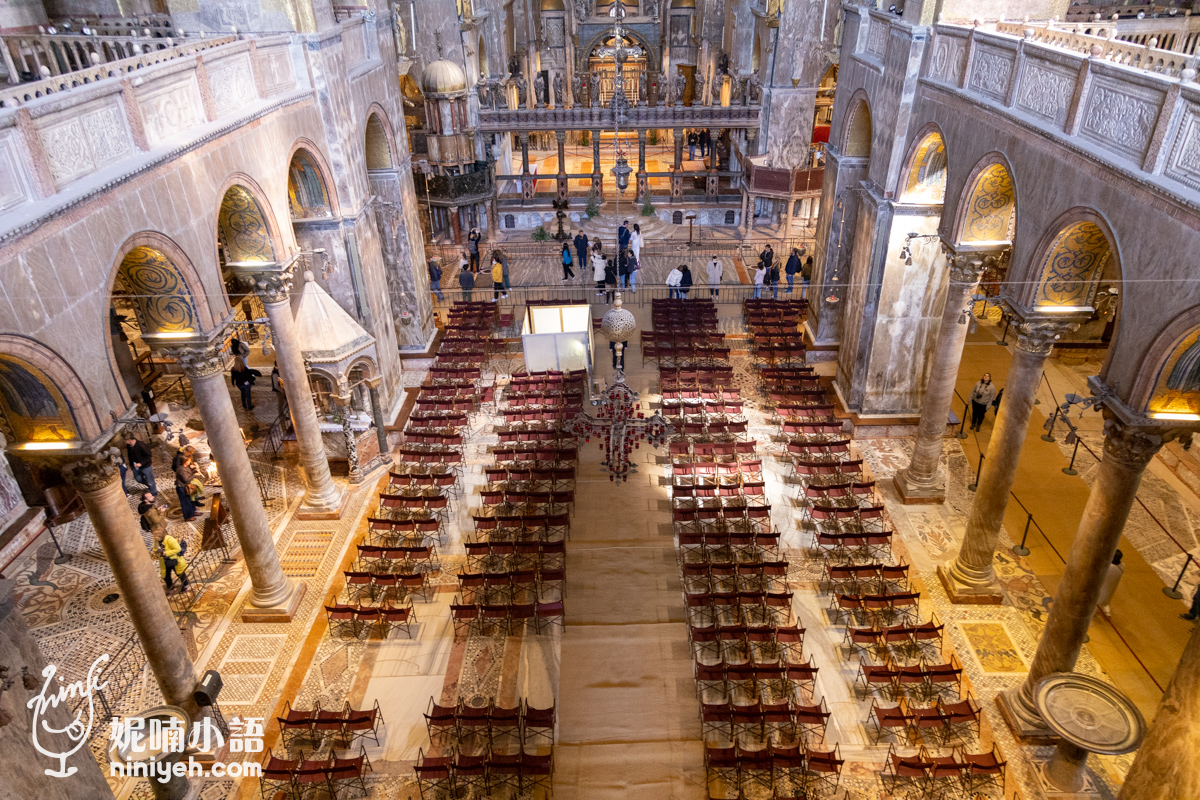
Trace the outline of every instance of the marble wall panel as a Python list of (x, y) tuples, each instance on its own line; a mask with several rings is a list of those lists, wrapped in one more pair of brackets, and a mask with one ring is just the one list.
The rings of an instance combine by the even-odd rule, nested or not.
[(291, 49), (286, 46), (281, 46), (257, 49), (257, 58), (265, 95), (272, 96), (283, 92), (295, 87), (296, 81)]
[(938, 32), (927, 70), (928, 77), (957, 87), (961, 82), (966, 59), (967, 47), (967, 38), (945, 34)]
[(1020, 83), (1015, 99), (1015, 104), (1018, 109), (1040, 118), (1060, 129), (1065, 125), (1070, 104), (1077, 80), (1077, 72), (1067, 67), (1041, 59), (1027, 57), (1023, 62)]
[(1179, 181), (1194, 189), (1200, 189), (1200, 103), (1190, 102), (1184, 106), (1172, 150), (1165, 171), (1165, 175)]
[(255, 86), (249, 52), (245, 52), (230, 57), (221, 59), (210, 64), (206, 62), (205, 66), (207, 71), (214, 108), (218, 117), (234, 111), (258, 99), (258, 94)]
[(38, 138), (46, 155), (56, 186), (61, 187), (74, 180), (132, 155), (135, 150), (124, 112), (116, 95), (91, 102), (40, 118), (37, 122)]
[(971, 65), (971, 72), (967, 89), (978, 92), (999, 102), (1005, 102), (1012, 79), (1016, 53), (984, 44), (977, 44)]
[(206, 122), (196, 73), (190, 72), (171, 80), (156, 81), (143, 91), (139, 91), (137, 97), (148, 141), (152, 147), (173, 139)]
[(13, 209), (29, 200), (31, 180), (24, 163), (19, 153), (17, 135), (15, 131), (0, 132), (0, 213)]
[(1116, 152), (1140, 159), (1144, 157), (1149, 146), (1164, 98), (1164, 92), (1110, 76), (1097, 75), (1087, 96), (1080, 132), (1081, 136)]

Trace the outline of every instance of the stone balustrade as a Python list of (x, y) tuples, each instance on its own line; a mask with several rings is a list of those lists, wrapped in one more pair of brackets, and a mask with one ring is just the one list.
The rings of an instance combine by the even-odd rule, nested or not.
[(1076, 24), (1065, 27), (1031, 23), (1011, 22), (999, 22), (996, 26), (996, 32), (1023, 38), (1027, 41), (1065, 49), (1091, 56), (1093, 46), (1103, 49), (1099, 57), (1107, 61), (1170, 76), (1177, 76), (1185, 66), (1188, 57), (1183, 53), (1079, 32), (1080, 25)]
[[(73, 71), (56, 74), (52, 77), (0, 89), (0, 107), (11, 108), (76, 87), (126, 75), (130, 73), (179, 59), (194, 58), (200, 53), (227, 45), (237, 41), (237, 36), (226, 36), (190, 41), (161, 49), (147, 49), (167, 40), (143, 39), (143, 52), (126, 58), (89, 65)], [(39, 39), (62, 40), (64, 48), (76, 40), (91, 40), (102, 41), (110, 37), (44, 36)], [(10, 40), (24, 41), (29, 37), (3, 37), (6, 53)], [(121, 37), (112, 37), (122, 42), (131, 42), (136, 40)], [(57, 73), (59, 69), (56, 63), (50, 70)]]
[[(749, 105), (711, 106), (640, 105), (630, 108), (624, 113), (620, 124), (623, 129), (701, 128), (759, 128), (761, 107), (756, 103)], [(480, 109), (480, 129), (485, 133), (523, 131), (585, 130), (613, 130), (614, 124), (612, 109), (607, 107), (575, 105), (572, 109), (567, 107), (505, 110)]]
[[(982, 107), (1016, 119), (1073, 148), (1193, 204), (1200, 200), (1200, 91), (1193, 74), (1183, 80), (1175, 76), (1183, 71), (1181, 55), (1072, 33), (1060, 35), (1052, 29), (1025, 35), (1030, 25), (1002, 23), (994, 31), (953, 24), (936, 24), (920, 76), (923, 83), (960, 94)], [(869, 64), (878, 62), (876, 27), (883, 31), (892, 23), (881, 14), (871, 14), (871, 35), (859, 37), (864, 42), (855, 57)], [(1156, 72), (1123, 63), (1129, 53), (1142, 55), (1142, 65), (1165, 58), (1168, 62)], [(1079, 45), (1096, 46), (1098, 55), (1085, 55), (1076, 49)]]

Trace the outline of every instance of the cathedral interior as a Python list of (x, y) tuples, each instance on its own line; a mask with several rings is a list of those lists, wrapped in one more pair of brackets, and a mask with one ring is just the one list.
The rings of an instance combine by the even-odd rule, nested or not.
[(349, 0), (0, 0), (0, 766), (0, 797), (27, 799), (309, 800), (314, 798), (670, 800), (1181, 800), (1200, 796), (1200, 469), (1200, 277), (1189, 253), (1200, 251), (1200, 9), (1182, 0)]

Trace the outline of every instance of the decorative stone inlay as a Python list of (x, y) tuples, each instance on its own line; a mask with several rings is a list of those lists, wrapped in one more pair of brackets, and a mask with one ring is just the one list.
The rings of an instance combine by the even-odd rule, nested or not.
[(1055, 342), (1063, 333), (1074, 330), (1078, 327), (1078, 323), (1071, 323), (1040, 321), (1020, 322), (1016, 327), (1016, 349), (1036, 355), (1049, 355)]
[(23, 179), (24, 169), (18, 166), (23, 162), (18, 154), (16, 144), (16, 135), (9, 135), (0, 136), (0, 213), (23, 203), (29, 198), (27, 182)]
[(74, 459), (64, 465), (61, 469), (62, 474), (72, 486), (83, 492), (95, 492), (120, 479), (120, 465), (122, 461), (119, 450), (113, 446), (95, 454)]
[(236, 58), (227, 60), (208, 70), (210, 89), (216, 113), (220, 116), (258, 98), (247, 53)]
[(948, 83), (956, 85), (961, 81), (966, 52), (965, 42), (957, 38), (943, 35), (939, 35), (935, 46), (930, 69), (930, 77)]
[(1061, 126), (1065, 121), (1075, 83), (1075, 77), (1029, 60), (1026, 64), (1016, 100), (1017, 107)]
[(1111, 147), (1121, 152), (1138, 157), (1144, 156), (1153, 133), (1163, 95), (1158, 92), (1138, 92), (1127, 84), (1097, 78), (1095, 86), (1089, 94), (1081, 131), (1086, 137)]
[(203, 102), (195, 73), (181, 80), (155, 87), (144, 95), (139, 95), (138, 100), (149, 142), (153, 146), (175, 137), (204, 122)]
[(969, 87), (1001, 101), (1006, 99), (1012, 75), (1013, 58), (1009, 55), (986, 48), (980, 48), (974, 56)]
[(1200, 189), (1200, 106), (1188, 104), (1183, 112), (1175, 144), (1166, 171), (1168, 176), (1182, 182), (1195, 189)]

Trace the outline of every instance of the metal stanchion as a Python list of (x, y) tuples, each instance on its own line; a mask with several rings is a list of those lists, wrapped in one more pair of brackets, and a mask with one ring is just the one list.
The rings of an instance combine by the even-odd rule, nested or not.
[(1011, 323), (1011, 318), (1005, 320), (1005, 328), (1002, 337), (1002, 339), (995, 343), (1001, 346), (1008, 346), (1007, 337), (1008, 330)]
[(1019, 556), (1025, 556), (1029, 555), (1031, 551), (1025, 546), (1028, 534), (1033, 518), (1032, 512), (1029, 513), (1020, 544), (1012, 548), (1012, 552)]
[(1040, 437), (1043, 441), (1054, 443), (1056, 440), (1053, 435), (1054, 428), (1059, 414), (1059, 409), (1056, 407), (1051, 417), (1048, 421), (1046, 427), (1047, 432)]
[(1183, 594), (1178, 589), (1180, 583), (1188, 567), (1193, 559), (1192, 554), (1188, 553), (1184, 564), (1174, 584), (1171, 588), (1164, 587), (1162, 590), (1164, 594), (1173, 599), (1179, 600), (1183, 598)]
[(960, 424), (960, 430), (956, 435), (958, 439), (965, 439), (969, 437), (964, 431), (965, 422), (969, 411), (969, 401), (964, 400), (964, 412)]
[(983, 461), (984, 461), (984, 454), (980, 453), (975, 481), (967, 486), (968, 490), (973, 492), (977, 490)]
[(1062, 469), (1062, 473), (1073, 476), (1079, 474), (1074, 468), (1074, 464), (1079, 446), (1080, 441), (1077, 435), (1070, 463), (1068, 467)]

